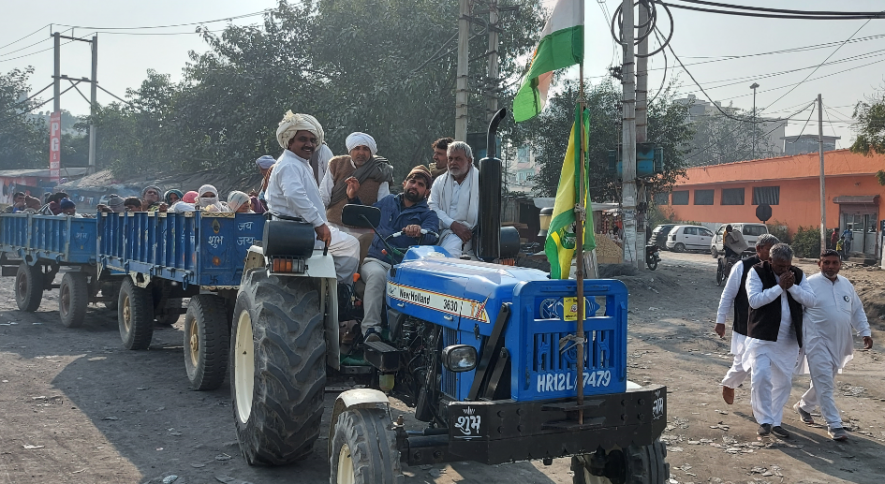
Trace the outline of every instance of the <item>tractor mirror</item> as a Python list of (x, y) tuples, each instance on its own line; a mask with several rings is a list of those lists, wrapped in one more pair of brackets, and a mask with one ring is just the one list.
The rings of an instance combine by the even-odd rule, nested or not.
[(381, 214), (379, 209), (371, 206), (348, 204), (343, 207), (342, 218), (342, 223), (349, 226), (361, 228), (376, 228), (380, 223)]

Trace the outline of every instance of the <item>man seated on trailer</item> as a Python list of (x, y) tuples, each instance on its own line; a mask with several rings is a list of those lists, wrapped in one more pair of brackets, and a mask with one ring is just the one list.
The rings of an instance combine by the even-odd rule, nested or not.
[(472, 242), (472, 234), (478, 219), (479, 189), (478, 170), (474, 167), (472, 150), (468, 144), (462, 141), (452, 141), (447, 148), (448, 164), (446, 173), (439, 176), (433, 183), (429, 203), (430, 208), (436, 212), (439, 218), (440, 244), (453, 258), (461, 258), (462, 254), (473, 257)]
[[(372, 205), (381, 211), (380, 222), (368, 253), (360, 268), (360, 275), (365, 285), (363, 300), (364, 314), (361, 327), (366, 342), (380, 341), (382, 311), (385, 305), (385, 293), (387, 273), (393, 263), (402, 262), (403, 255), (398, 253), (390, 254), (380, 237), (388, 237), (397, 232), (403, 232), (400, 236), (386, 240), (393, 249), (404, 249), (412, 245), (434, 245), (438, 237), (432, 233), (422, 234), (421, 230), (436, 232), (439, 222), (438, 216), (427, 204), (426, 199), (432, 179), (430, 170), (421, 164), (412, 169), (403, 182), (403, 193), (396, 195), (389, 194)], [(358, 197), (359, 181), (351, 177), (347, 182), (347, 202), (351, 204), (362, 204)]]

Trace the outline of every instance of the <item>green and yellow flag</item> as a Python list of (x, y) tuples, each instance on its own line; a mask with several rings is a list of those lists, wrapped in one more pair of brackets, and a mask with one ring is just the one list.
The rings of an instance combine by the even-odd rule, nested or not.
[[(568, 279), (576, 247), (576, 233), (574, 209), (578, 201), (579, 174), (581, 159), (580, 139), (574, 135), (578, 131), (580, 107), (576, 106), (574, 123), (569, 138), (568, 148), (565, 157), (555, 199), (554, 209), (545, 243), (545, 253), (551, 265), (550, 275), (551, 279)], [(584, 226), (583, 247), (584, 251), (592, 251), (596, 246), (593, 228), (592, 209), (588, 193), (588, 174), (585, 169), (584, 188), (585, 196), (583, 202), (587, 215)], [(588, 115), (584, 112), (584, 138), (588, 138)]]

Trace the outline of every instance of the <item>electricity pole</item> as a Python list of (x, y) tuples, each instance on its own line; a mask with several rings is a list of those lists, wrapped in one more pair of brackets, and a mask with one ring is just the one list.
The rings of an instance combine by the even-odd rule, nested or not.
[(54, 81), (54, 85), (53, 112), (60, 112), (60, 33), (56, 32), (53, 34), (54, 56), (54, 73), (53, 77)]
[[(499, 17), (498, 0), (489, 0), (488, 5), (489, 9), (488, 40), (488, 76), (491, 86), (491, 90), (488, 94), (487, 108), (488, 112), (487, 119), (491, 119), (498, 111), (498, 104), (497, 93), (499, 68), (498, 61), (498, 25)], [(488, 157), (494, 157), (495, 153), (488, 153)]]
[(753, 130), (753, 138), (752, 159), (756, 159), (755, 152), (756, 154), (756, 138), (757, 134), (756, 129), (756, 89), (760, 86), (755, 81), (750, 87), (753, 91), (753, 124), (752, 122)]
[(822, 115), (823, 107), (821, 94), (819, 94), (817, 99), (818, 105), (819, 137), (819, 149), (820, 171), (819, 175), (820, 193), (821, 233), (821, 250), (826, 249), (826, 208), (825, 185), (824, 149), (823, 136)]
[(636, 100), (634, 68), (634, 29), (633, 0), (623, 0), (622, 40), (624, 49), (623, 66), (622, 70), (623, 108), (622, 122), (623, 126), (622, 139), (623, 152), (622, 159), (622, 205), (624, 263), (637, 267), (639, 258), (636, 249), (636, 208), (637, 198), (636, 181)]
[(95, 172), (96, 166), (95, 158), (96, 156), (96, 128), (94, 118), (97, 113), (97, 66), (98, 54), (97, 35), (94, 35), (91, 42), (92, 54), (91, 87), (90, 115), (89, 132), (89, 146), (88, 169), (90, 174)]
[[(97, 112), (97, 63), (98, 57), (97, 34), (90, 39), (62, 35), (58, 32), (52, 33), (54, 46), (54, 112), (60, 112), (60, 83), (62, 79), (68, 80), (75, 86), (80, 82), (87, 82), (91, 84), (89, 138), (88, 173), (94, 173), (96, 166), (95, 160), (96, 156), (96, 127), (94, 123), (94, 117)], [(86, 42), (90, 44), (92, 56), (91, 75), (91, 79), (84, 78), (74, 79), (60, 73), (60, 41), (62, 38), (74, 41)]]
[[(636, 144), (645, 143), (647, 139), (648, 101), (648, 74), (647, 70), (648, 60), (648, 39), (651, 33), (648, 29), (648, 10), (645, 2), (639, 1), (639, 35), (641, 39), (638, 46), (636, 59), (637, 69), (636, 104), (635, 112), (636, 116)], [(648, 223), (647, 194), (645, 184), (641, 184), (638, 188), (638, 200), (647, 209), (640, 215), (636, 215), (637, 222), (635, 244), (636, 259), (640, 260), (639, 254), (642, 254), (644, 259), (646, 223)], [(640, 270), (645, 266), (641, 263), (637, 263), (636, 267)]]
[(456, 103), (455, 126), (454, 139), (462, 141), (466, 141), (467, 133), (468, 113), (467, 109), (468, 101), (468, 78), (470, 23), (470, 9), (469, 0), (460, 0), (459, 17), (458, 53), (456, 87)]

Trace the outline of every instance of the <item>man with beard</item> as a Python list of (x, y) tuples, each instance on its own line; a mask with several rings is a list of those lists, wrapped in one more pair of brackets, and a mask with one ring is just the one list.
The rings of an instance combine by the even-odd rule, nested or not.
[(280, 123), (276, 133), (277, 140), (284, 151), (274, 166), (269, 178), (265, 196), (269, 211), (279, 215), (291, 217), (299, 217), (313, 226), (317, 236), (315, 248), (319, 249), (328, 244), (328, 253), (333, 257), (338, 283), (348, 286), (352, 285), (354, 275), (359, 265), (359, 243), (355, 238), (329, 225), (310, 162), (312, 155), (322, 145), (324, 133), (321, 125), (314, 117), (306, 114), (294, 114), (289, 110)]
[(332, 158), (329, 162), (329, 166), (320, 186), (320, 191), (326, 210), (327, 217), (330, 222), (336, 224), (341, 224), (342, 209), (347, 202), (347, 190), (349, 180), (354, 179), (358, 182), (359, 189), (358, 196), (366, 204), (370, 205), (390, 194), (390, 184), (393, 180), (392, 175), (392, 168), (386, 158), (377, 155), (377, 146), (374, 138), (367, 134), (359, 132), (353, 132), (346, 139), (346, 145), (350, 156), (339, 156)]
[(808, 282), (814, 294), (814, 305), (806, 308), (803, 322), (805, 359), (801, 369), (811, 374), (811, 387), (793, 407), (806, 425), (814, 423), (811, 413), (818, 405), (827, 424), (829, 437), (837, 441), (847, 440), (847, 433), (842, 425), (841, 415), (833, 398), (835, 377), (853, 357), (854, 347), (852, 329), (862, 336), (865, 349), (871, 349), (873, 344), (870, 327), (862, 303), (850, 281), (838, 274), (841, 268), (841, 257), (837, 251), (830, 249), (822, 253), (818, 262), (821, 272), (808, 278)]
[(722, 339), (725, 334), (725, 323), (728, 312), (733, 308), (733, 322), (731, 348), (730, 352), (734, 356), (732, 365), (721, 382), (723, 399), (729, 406), (734, 400), (734, 389), (741, 385), (750, 373), (743, 370), (742, 357), (747, 335), (747, 323), (749, 311), (748, 299), (745, 287), (747, 276), (754, 265), (768, 260), (771, 247), (780, 241), (772, 234), (763, 234), (757, 239), (755, 247), (756, 255), (736, 263), (733, 267), (721, 296), (716, 320), (715, 331)]
[(473, 167), (473, 157), (472, 150), (468, 144), (462, 141), (453, 141), (447, 147), (448, 171), (433, 182), (429, 203), (430, 208), (437, 213), (440, 223), (440, 245), (448, 251), (452, 258), (460, 258), (463, 252), (472, 256), (472, 232), (477, 222), (479, 191), (478, 170)]
[(769, 250), (769, 259), (753, 266), (746, 281), (749, 309), (746, 343), (742, 358), (744, 370), (751, 371), (751, 401), (754, 417), (760, 425), (757, 434), (764, 437), (772, 434), (780, 439), (789, 438), (789, 434), (781, 427), (784, 407), (790, 395), (792, 378), (798, 359), (799, 351), (803, 344), (803, 307), (814, 306), (814, 295), (804, 274), (800, 269), (791, 265), (793, 252), (789, 245), (780, 242)]
[(433, 142), (431, 146), (433, 150), (432, 158), (434, 162), (429, 166), (433, 181), (434, 181), (440, 176), (446, 173), (448, 160), (447, 155), (447, 151), (448, 145), (454, 140), (449, 137), (443, 137)]
[[(421, 164), (412, 169), (403, 183), (403, 193), (398, 195), (389, 195), (372, 205), (381, 210), (380, 224), (377, 228), (378, 235), (373, 240), (367, 256), (360, 268), (360, 275), (365, 284), (365, 288), (363, 300), (364, 316), (361, 327), (366, 341), (380, 341), (381, 316), (384, 302), (387, 273), (393, 263), (401, 262), (403, 255), (396, 253), (390, 254), (379, 237), (386, 237), (401, 231), (402, 235), (386, 240), (391, 247), (405, 250), (410, 245), (434, 245), (438, 238), (433, 234), (438, 228), (439, 221), (436, 213), (427, 206), (426, 197), (431, 181), (431, 172)], [(348, 203), (362, 204), (359, 196), (359, 182), (353, 178), (348, 181), (347, 191)], [(430, 233), (422, 234), (422, 229)]]

